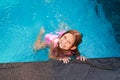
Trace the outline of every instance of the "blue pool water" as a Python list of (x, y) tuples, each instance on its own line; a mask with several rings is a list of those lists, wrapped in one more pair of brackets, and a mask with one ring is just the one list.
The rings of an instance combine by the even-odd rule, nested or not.
[(81, 55), (85, 56), (89, 58), (93, 58), (114, 57), (120, 57), (120, 46), (116, 41), (114, 37), (114, 31), (110, 22), (108, 22), (106, 18), (102, 9), (102, 5), (97, 3), (95, 0), (0, 0), (0, 63), (13, 62), (22, 62), (41, 61), (45, 61), (49, 59), (48, 54), (49, 50), (47, 48), (40, 51), (34, 54), (33, 50), (32, 48), (38, 34), (41, 27), (44, 27), (46, 31), (45, 33), (54, 32), (59, 30), (60, 29), (67, 29), (65, 30), (71, 29), (75, 29), (79, 31), (83, 34), (83, 41), (79, 48)]

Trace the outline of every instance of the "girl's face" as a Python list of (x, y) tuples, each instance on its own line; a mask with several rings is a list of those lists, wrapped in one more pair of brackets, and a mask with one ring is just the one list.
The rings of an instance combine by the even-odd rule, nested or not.
[(72, 47), (75, 41), (74, 37), (71, 33), (67, 33), (63, 35), (59, 40), (59, 46), (61, 49), (68, 50)]

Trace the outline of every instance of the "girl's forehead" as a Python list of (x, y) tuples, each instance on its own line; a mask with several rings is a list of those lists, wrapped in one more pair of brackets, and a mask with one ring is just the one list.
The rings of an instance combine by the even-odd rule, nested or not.
[(73, 34), (69, 33), (67, 33), (62, 36), (69, 36), (73, 37)]

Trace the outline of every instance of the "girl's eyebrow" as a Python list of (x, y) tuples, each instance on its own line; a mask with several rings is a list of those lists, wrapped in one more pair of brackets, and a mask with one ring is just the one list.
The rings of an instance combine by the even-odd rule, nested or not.
[(66, 34), (64, 37), (67, 39), (67, 38)]

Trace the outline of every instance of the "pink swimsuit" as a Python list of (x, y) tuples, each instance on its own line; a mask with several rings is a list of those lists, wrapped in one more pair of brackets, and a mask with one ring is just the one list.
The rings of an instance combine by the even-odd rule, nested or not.
[[(51, 41), (53, 40), (55, 41), (55, 47), (59, 39), (58, 38), (66, 31), (59, 31), (61, 32), (56, 32), (57, 34), (50, 33), (45, 35), (45, 42), (47, 46), (50, 46)], [(58, 40), (56, 40), (56, 39), (57, 39)], [(55, 39), (55, 40), (54, 40), (54, 39)]]

